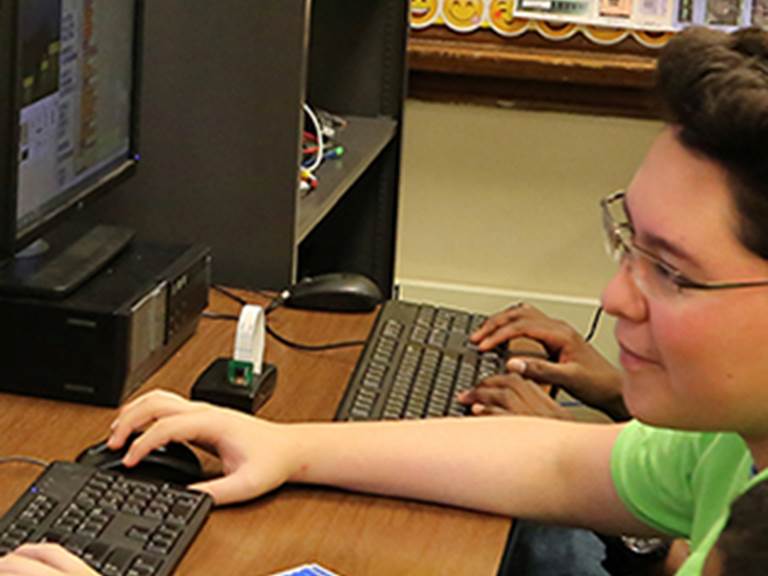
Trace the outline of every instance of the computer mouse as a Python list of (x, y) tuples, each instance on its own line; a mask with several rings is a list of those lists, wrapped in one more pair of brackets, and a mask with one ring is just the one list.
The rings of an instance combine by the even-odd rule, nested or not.
[(288, 295), (283, 302), (285, 306), (302, 309), (347, 312), (365, 312), (373, 310), (382, 300), (383, 296), (378, 286), (370, 279), (362, 274), (352, 273), (331, 273), (310, 277), (306, 277), (288, 289)]
[(170, 443), (153, 451), (149, 454), (135, 466), (128, 468), (122, 464), (122, 460), (130, 445), (140, 433), (133, 433), (129, 437), (123, 447), (117, 450), (111, 450), (107, 445), (106, 440), (86, 448), (76, 457), (76, 462), (95, 467), (104, 470), (114, 471), (122, 473), (129, 477), (163, 481), (183, 485), (187, 485), (203, 479), (202, 467), (196, 455), (189, 447), (182, 443)]

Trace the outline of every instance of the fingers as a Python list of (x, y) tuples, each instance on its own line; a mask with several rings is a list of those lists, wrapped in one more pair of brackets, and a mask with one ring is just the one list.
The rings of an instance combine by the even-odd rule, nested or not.
[(509, 409), (498, 406), (487, 404), (477, 403), (472, 404), (471, 409), (470, 409), (473, 416), (501, 416), (513, 414)]
[(548, 396), (541, 386), (530, 380), (524, 379), (516, 375), (507, 374), (490, 377), (471, 389), (457, 396), (457, 400), (462, 404), (469, 405), (472, 415), (494, 415), (509, 414), (538, 416), (552, 418), (569, 418), (568, 413)]
[(456, 397), (458, 402), (466, 406), (469, 406), (470, 412), (473, 416), (496, 415), (507, 415), (512, 413), (512, 408), (505, 405), (500, 395), (495, 395), (488, 389), (473, 388), (473, 389), (458, 393)]
[(19, 555), (36, 560), (56, 569), (66, 573), (89, 574), (93, 573), (85, 562), (72, 554), (59, 545), (55, 544), (46, 543), (42, 544), (27, 544), (20, 547), (16, 551)]
[(473, 415), (480, 415), (524, 413), (519, 400), (520, 396), (518, 388), (523, 382), (522, 378), (506, 376), (489, 378), (479, 383), (474, 387), (457, 395), (457, 400), (466, 406), (470, 406), (470, 410)]
[(211, 407), (205, 417), (201, 417), (200, 410), (192, 410), (163, 416), (150, 425), (131, 445), (123, 459), (124, 465), (130, 467), (136, 464), (153, 450), (170, 442), (181, 442), (185, 441), (197, 444), (204, 444), (215, 447), (222, 436), (222, 424), (217, 409)]
[(570, 384), (574, 381), (573, 367), (569, 364), (565, 364), (538, 359), (513, 357), (507, 361), (506, 367), (509, 372), (521, 375), (528, 379), (535, 380), (536, 382), (557, 385), (568, 389)]
[(87, 564), (57, 544), (45, 543), (43, 544), (27, 544), (23, 545), (10, 554), (0, 558), (0, 574), (24, 576), (49, 576), (66, 574), (72, 576), (95, 576), (96, 572), (90, 569)]
[(155, 421), (172, 415), (195, 412), (209, 408), (207, 404), (187, 400), (180, 396), (166, 391), (157, 390), (139, 397), (122, 407), (118, 416), (112, 424), (110, 437), (107, 444), (110, 449), (117, 449), (121, 447), (131, 432), (145, 427)]
[(216, 504), (221, 505), (243, 501), (254, 497), (255, 494), (260, 494), (276, 488), (280, 483), (276, 482), (266, 485), (249, 478), (249, 474), (247, 468), (243, 467), (235, 473), (208, 481), (202, 482), (189, 486), (190, 489), (198, 490), (210, 494)]
[(522, 304), (490, 317), (483, 326), (470, 336), (470, 340), (476, 344), (481, 351), (488, 350), (498, 345), (516, 338), (525, 337), (541, 342), (550, 352), (560, 350), (574, 336), (573, 331), (567, 323), (550, 318), (534, 307), (526, 304)]
[(507, 317), (514, 314), (514, 311), (520, 308), (524, 305), (522, 302), (516, 302), (503, 311), (495, 314), (490, 317), (470, 336), (470, 340), (475, 343), (477, 343), (486, 338), (496, 330), (508, 322)]

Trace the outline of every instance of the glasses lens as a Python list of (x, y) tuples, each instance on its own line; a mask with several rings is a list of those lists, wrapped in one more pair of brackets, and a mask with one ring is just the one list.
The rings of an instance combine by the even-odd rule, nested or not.
[(626, 250), (625, 242), (622, 236), (622, 229), (627, 228), (626, 222), (623, 222), (623, 214), (622, 203), (623, 193), (615, 193), (601, 200), (602, 216), (602, 221), (606, 251), (613, 260), (620, 261)]

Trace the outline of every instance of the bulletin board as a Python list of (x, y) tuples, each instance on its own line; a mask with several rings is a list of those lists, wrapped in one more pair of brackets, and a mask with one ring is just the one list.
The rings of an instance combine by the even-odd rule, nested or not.
[(417, 98), (488, 103), (499, 105), (653, 118), (658, 111), (653, 92), (655, 63), (659, 51), (678, 30), (691, 25), (704, 25), (725, 30), (749, 25), (768, 26), (768, 0), (411, 0), (409, 53), (410, 95)]

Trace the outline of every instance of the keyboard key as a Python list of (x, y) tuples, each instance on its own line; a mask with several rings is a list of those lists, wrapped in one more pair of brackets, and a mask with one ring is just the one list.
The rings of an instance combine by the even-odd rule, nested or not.
[(102, 574), (105, 576), (122, 576), (132, 561), (135, 554), (132, 550), (125, 548), (115, 548), (109, 555), (102, 567)]

